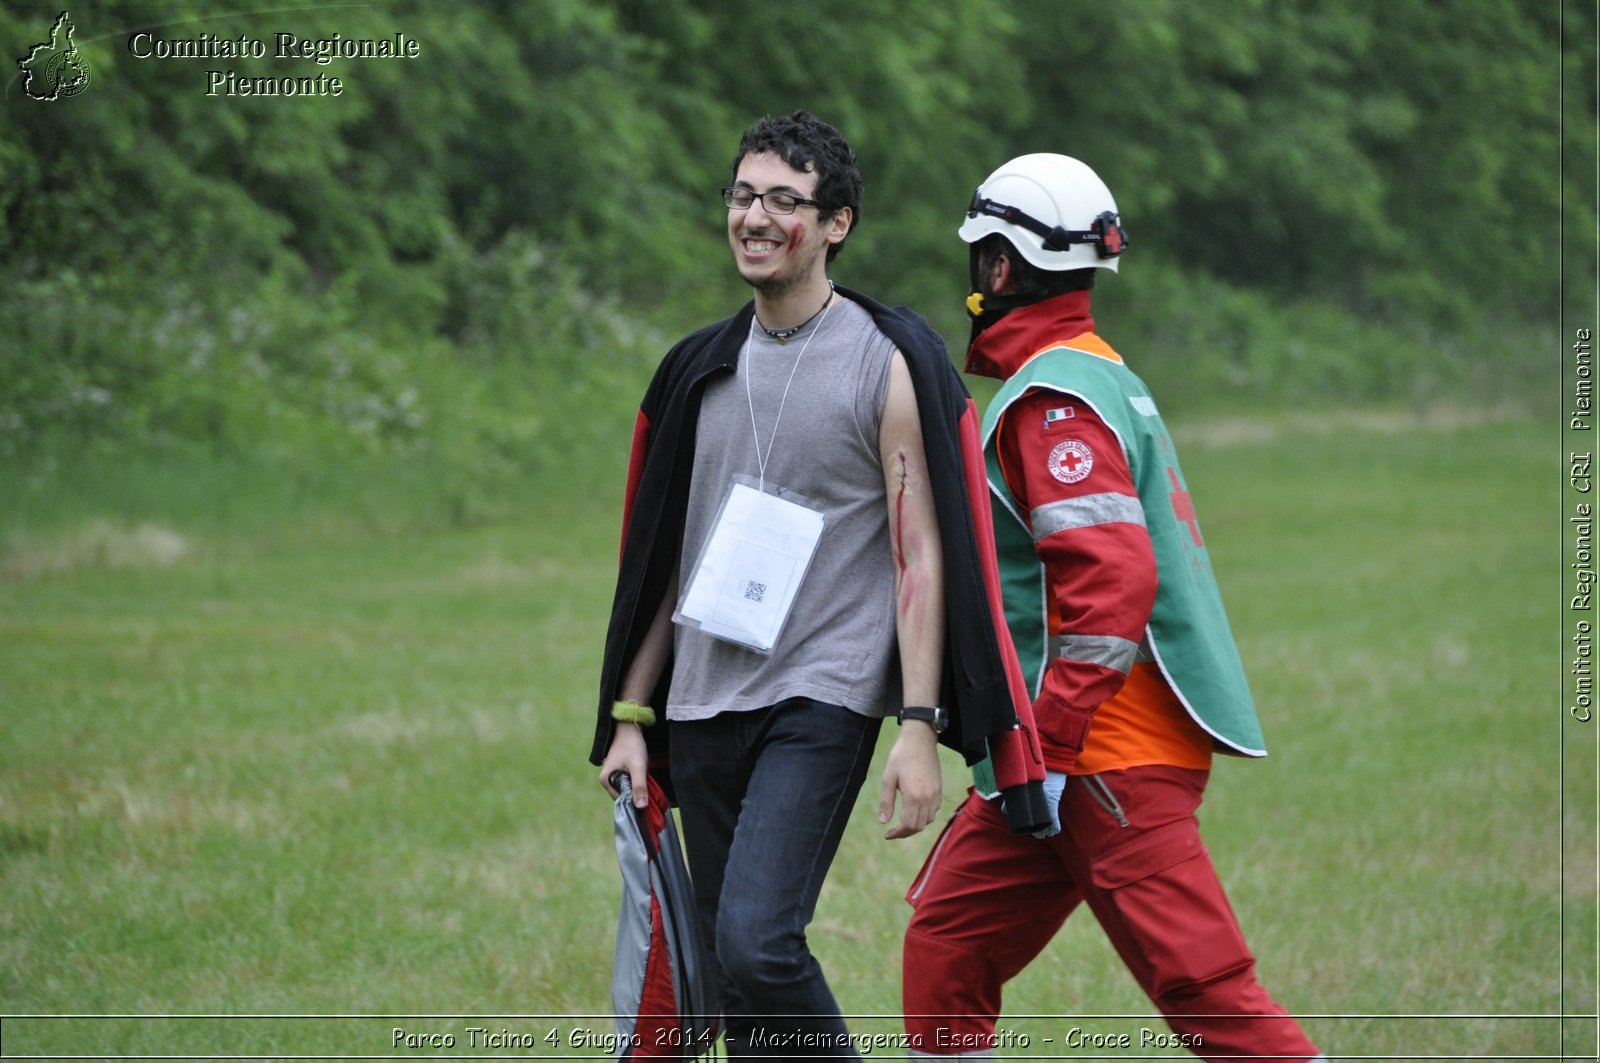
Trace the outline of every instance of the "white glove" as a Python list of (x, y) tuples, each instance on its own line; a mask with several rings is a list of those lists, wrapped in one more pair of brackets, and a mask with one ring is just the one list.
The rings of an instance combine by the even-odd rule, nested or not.
[(1043, 783), (1044, 794), (1050, 812), (1051, 822), (1050, 827), (1034, 833), (1035, 838), (1047, 838), (1057, 834), (1061, 831), (1060, 814), (1060, 806), (1068, 776), (1060, 772), (1047, 770), (1046, 778)]

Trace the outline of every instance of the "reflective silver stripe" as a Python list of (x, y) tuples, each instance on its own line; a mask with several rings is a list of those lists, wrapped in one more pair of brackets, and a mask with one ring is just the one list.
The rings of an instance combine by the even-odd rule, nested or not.
[(1129, 523), (1146, 526), (1143, 508), (1136, 496), (1107, 492), (1054, 502), (1033, 509), (1030, 516), (1035, 543), (1060, 531), (1112, 523)]
[(1055, 635), (1051, 639), (1052, 656), (1078, 662), (1094, 664), (1128, 674), (1137, 657), (1139, 644), (1130, 640), (1108, 635), (1069, 635)]

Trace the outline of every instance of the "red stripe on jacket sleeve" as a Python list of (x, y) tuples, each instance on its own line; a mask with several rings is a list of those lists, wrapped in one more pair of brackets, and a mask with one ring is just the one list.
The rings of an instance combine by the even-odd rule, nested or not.
[(968, 398), (958, 426), (968, 500), (975, 528), (987, 599), (1018, 723), (1011, 731), (990, 737), (990, 754), (998, 785), (1002, 790), (1045, 778), (1044, 764), (1027, 687), (1006, 623), (997, 556), (994, 544), (993, 522), (982, 442), (974, 402)]
[(625, 491), (624, 506), (621, 528), (621, 545), (619, 545), (619, 561), (621, 546), (625, 544), (634, 503), (643, 472), (650, 428), (650, 421), (641, 409), (637, 415), (634, 429)]

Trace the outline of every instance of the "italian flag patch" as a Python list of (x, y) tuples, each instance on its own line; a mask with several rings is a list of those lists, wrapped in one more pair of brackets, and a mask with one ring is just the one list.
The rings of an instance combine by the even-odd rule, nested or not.
[(1071, 419), (1075, 416), (1075, 409), (1069, 406), (1048, 410), (1045, 415), (1044, 427), (1049, 428), (1064, 421)]

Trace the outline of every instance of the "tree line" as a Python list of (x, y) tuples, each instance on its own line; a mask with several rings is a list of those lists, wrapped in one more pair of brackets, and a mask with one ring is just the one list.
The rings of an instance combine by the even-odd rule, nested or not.
[[(1057, 150), (1089, 161), (1116, 193), (1133, 250), (1103, 297), (1119, 320), (1117, 341), (1213, 390), (1391, 399), (1443, 384), (1432, 356), (1461, 354), (1547, 315), (1562, 293), (1593, 290), (1592, 264), (1562, 271), (1556, 248), (1593, 242), (1592, 173), (1561, 159), (1593, 159), (1592, 10), (1554, 0), (1121, 0), (824, 1), (779, 5), (683, 0), (478, 0), (445, 8), (413, 2), (238, 14), (192, 0), (162, 8), (114, 0), (82, 14), (73, 39), (91, 78), (73, 97), (41, 103), (8, 82), (0, 127), (0, 456), (132, 443), (207, 448), (426, 448), (508, 468), (552, 460), (570, 414), (635, 384), (675, 333), (728, 312), (747, 296), (727, 265), (718, 195), (740, 132), (754, 117), (806, 108), (839, 125), (858, 150), (868, 187), (860, 225), (834, 271), (842, 281), (923, 311), (957, 348), (964, 340), (965, 249), (953, 236), (973, 187), (1001, 160), (1028, 151)], [(418, 53), (404, 61), (330, 57), (326, 65), (266, 54), (192, 60), (152, 54), (151, 39), (268, 38), (286, 30), (301, 40), (411, 38)], [(338, 98), (208, 96), (211, 70), (251, 79), (337, 72)], [(35, 6), (0, 4), (0, 39), (18, 57), (51, 29)]]

